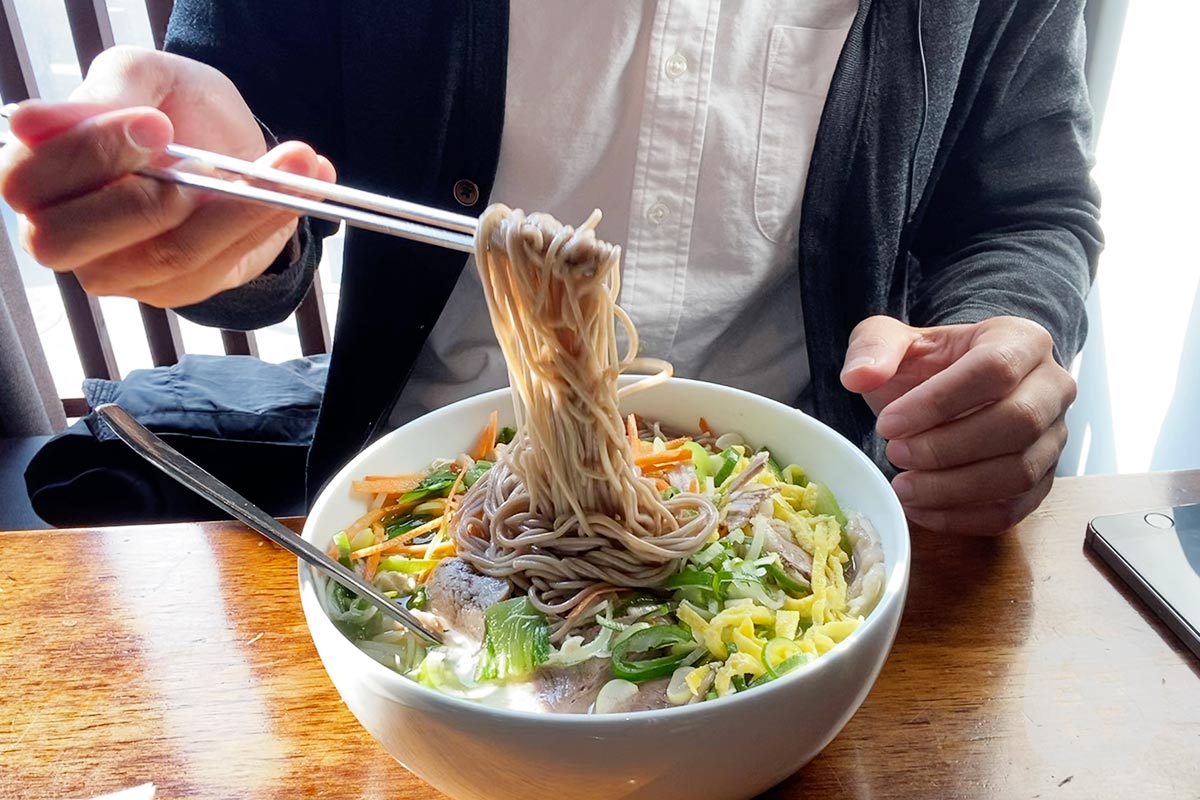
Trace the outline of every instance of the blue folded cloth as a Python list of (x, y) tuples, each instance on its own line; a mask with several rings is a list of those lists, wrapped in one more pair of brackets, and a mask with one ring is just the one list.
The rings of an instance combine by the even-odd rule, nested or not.
[[(121, 381), (86, 379), (82, 388), (90, 409), (105, 403), (116, 403), (151, 430), (221, 438), (290, 444), (311, 442), (328, 370), (328, 356), (323, 355), (274, 364), (249, 356), (184, 355), (174, 366), (134, 371)], [(93, 413), (84, 418), (93, 435), (101, 441), (116, 440), (116, 435)]]
[[(328, 368), (328, 356), (315, 356), (272, 365), (253, 357), (186, 355), (174, 366), (134, 371), (122, 381), (86, 380), (84, 395), (92, 409), (103, 403), (116, 403), (163, 439), (252, 501), (278, 516), (304, 513), (304, 465), (315, 428)], [(51, 525), (72, 526), (219, 519), (225, 515), (148, 464), (121, 443), (94, 411), (43, 446), (25, 470), (26, 483), (34, 510)]]

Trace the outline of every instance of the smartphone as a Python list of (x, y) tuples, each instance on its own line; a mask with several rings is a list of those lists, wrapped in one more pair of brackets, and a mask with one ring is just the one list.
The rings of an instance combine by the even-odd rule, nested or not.
[(1200, 658), (1200, 504), (1194, 504), (1098, 517), (1089, 523), (1085, 541), (1153, 610), (1196, 656)]

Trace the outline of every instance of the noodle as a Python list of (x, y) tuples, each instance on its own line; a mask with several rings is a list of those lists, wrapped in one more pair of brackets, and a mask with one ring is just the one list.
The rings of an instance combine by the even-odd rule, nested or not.
[[(596, 210), (578, 230), (549, 217), (493, 205), (482, 214), (476, 239), (476, 258), (491, 319), (508, 367), (518, 433), (494, 465), (463, 497), (452, 530), (458, 553), (480, 573), (507, 580), (527, 594), (534, 606), (551, 617), (554, 640), (559, 641), (613, 588), (656, 587), (710, 539), (717, 523), (717, 511), (708, 497), (686, 492), (664, 500), (652, 481), (639, 475), (619, 411), (620, 397), (667, 380), (672, 368), (664, 361), (636, 358), (638, 339), (630, 317), (618, 306), (620, 249), (594, 237), (601, 214)], [(654, 376), (617, 388), (621, 371), (655, 369)], [(624, 359), (617, 354), (616, 321), (626, 330), (630, 346)]]

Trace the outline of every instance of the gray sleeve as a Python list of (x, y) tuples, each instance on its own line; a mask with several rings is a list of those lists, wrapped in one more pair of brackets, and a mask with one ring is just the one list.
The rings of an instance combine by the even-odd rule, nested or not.
[(913, 248), (920, 274), (913, 291), (910, 319), (916, 326), (967, 323), (1001, 315), (1021, 316), (1042, 324), (1054, 338), (1056, 359), (1066, 366), (1082, 346), (1086, 331), (1085, 301), (1102, 247), (1098, 192), (1090, 177), (1091, 114), (1083, 73), (1084, 42), (1081, 0), (1043, 2), (1011, 22), (1000, 40), (962, 137), (954, 146)]
[[(339, 22), (342, 4), (332, 0), (175, 0), (163, 49), (211, 65), (230, 78), (259, 119), (269, 144), (292, 138), (306, 141), (336, 164), (341, 161), (342, 117), (326, 110), (341, 108)], [(176, 309), (182, 316), (202, 324), (247, 331), (281, 321), (294, 311), (307, 292), (321, 257), (321, 239), (337, 229), (333, 223), (303, 217), (291, 242), (259, 277), (243, 286), (222, 293), (200, 303)]]

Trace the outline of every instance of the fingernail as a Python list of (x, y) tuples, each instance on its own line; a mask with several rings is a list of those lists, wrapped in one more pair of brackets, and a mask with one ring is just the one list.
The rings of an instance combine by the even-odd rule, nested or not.
[(907, 417), (894, 412), (885, 412), (877, 419), (876, 432), (883, 438), (889, 440), (899, 439), (907, 434), (910, 423)]
[(903, 467), (909, 465), (911, 457), (911, 449), (906, 440), (899, 439), (890, 441), (887, 447), (887, 455), (893, 464)]
[(143, 151), (156, 151), (162, 149), (168, 143), (164, 140), (162, 126), (159, 122), (153, 119), (144, 117), (135, 119), (128, 123), (125, 129), (126, 136), (130, 143), (136, 148)]
[(846, 363), (843, 370), (843, 374), (851, 372), (857, 369), (873, 366), (877, 363), (873, 357), (866, 355), (858, 356)]
[(892, 489), (903, 504), (913, 499), (913, 488), (910, 481), (902, 475), (896, 477), (892, 482)]

